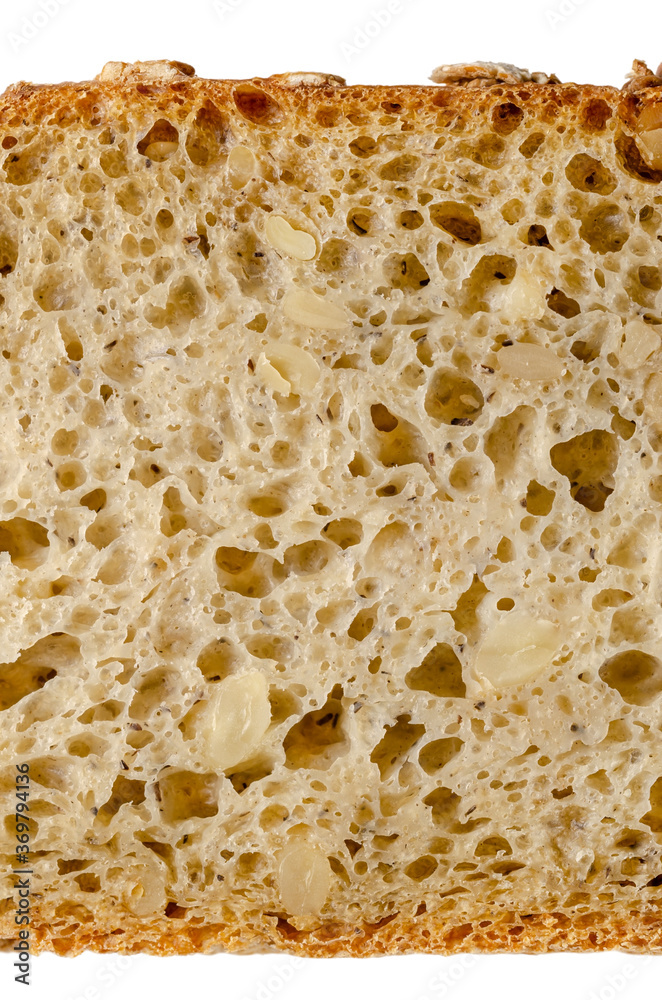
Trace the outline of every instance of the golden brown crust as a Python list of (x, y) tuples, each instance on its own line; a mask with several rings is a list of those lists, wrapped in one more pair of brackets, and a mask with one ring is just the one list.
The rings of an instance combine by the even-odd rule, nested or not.
[[(225, 951), (245, 954), (284, 951), (305, 957), (367, 957), (391, 954), (421, 953), (448, 954), (463, 952), (498, 953), (539, 953), (561, 951), (595, 951), (618, 949), (636, 953), (662, 953), (662, 914), (624, 911), (616, 914), (595, 911), (578, 914), (554, 913), (520, 914), (511, 912), (487, 913), (472, 920), (445, 919), (424, 914), (411, 920), (396, 914), (375, 924), (324, 924), (310, 932), (297, 931), (285, 920), (275, 915), (265, 915), (259, 924), (219, 923), (191, 926), (176, 917), (149, 921), (123, 917), (116, 925), (76, 924), (56, 930), (49, 924), (34, 922), (31, 931), (31, 947), (34, 954), (50, 951), (70, 958), (87, 950), (99, 952), (146, 953), (163, 956)], [(16, 939), (5, 924), (0, 930), (7, 936), (0, 938), (0, 950), (9, 950)]]
[(181, 106), (183, 116), (206, 99), (245, 114), (254, 124), (275, 128), (282, 116), (293, 115), (322, 130), (331, 126), (330, 116), (323, 113), (330, 107), (342, 107), (347, 127), (358, 125), (357, 114), (370, 115), (381, 110), (386, 114), (404, 114), (418, 118), (434, 117), (435, 122), (457, 130), (468, 115), (489, 114), (495, 105), (511, 101), (526, 108), (527, 112), (552, 126), (562, 115), (564, 124), (575, 123), (589, 131), (603, 130), (614, 115), (633, 128), (644, 107), (662, 103), (662, 88), (655, 74), (635, 74), (626, 88), (571, 84), (529, 82), (480, 86), (348, 86), (337, 77), (320, 77), (321, 82), (310, 82), (311, 74), (296, 74), (238, 80), (201, 79), (184, 72), (174, 72), (167, 78), (118, 70), (117, 75), (85, 82), (43, 86), (20, 81), (0, 95), (0, 128), (35, 125), (64, 126), (78, 120), (86, 127), (95, 127), (107, 120), (123, 119), (129, 107), (133, 116), (167, 109), (172, 115), (173, 104)]

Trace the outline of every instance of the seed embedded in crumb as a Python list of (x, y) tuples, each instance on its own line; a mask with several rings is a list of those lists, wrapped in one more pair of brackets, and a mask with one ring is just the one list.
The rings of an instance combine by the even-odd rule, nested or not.
[(265, 225), (265, 234), (268, 242), (274, 249), (293, 258), (304, 261), (311, 260), (315, 257), (317, 249), (315, 238), (305, 231), (296, 229), (282, 216), (270, 215)]
[(321, 848), (305, 843), (298, 842), (290, 844), (280, 853), (277, 878), (280, 898), (284, 908), (289, 914), (297, 916), (320, 914), (329, 893), (331, 872), (329, 862)]
[(502, 309), (510, 322), (514, 323), (524, 320), (538, 320), (543, 316), (547, 305), (545, 295), (546, 289), (545, 280), (534, 273), (521, 271), (516, 274), (511, 283), (504, 288), (502, 295)]
[(653, 327), (639, 320), (630, 320), (623, 329), (623, 340), (619, 353), (619, 361), (627, 368), (633, 369), (644, 363), (660, 345), (660, 336)]
[(260, 353), (257, 363), (255, 367), (256, 374), (262, 383), (271, 389), (284, 395), (289, 395), (291, 391), (291, 385), (278, 371), (270, 362), (264, 353)]
[(154, 141), (145, 148), (144, 155), (149, 159), (155, 162), (160, 162), (166, 160), (176, 152), (179, 146), (179, 142), (169, 141)]
[(656, 170), (662, 170), (662, 127), (642, 134), (637, 137), (637, 144), (644, 159), (650, 167)]
[(245, 760), (259, 745), (270, 723), (271, 712), (268, 694), (268, 687), (265, 675), (257, 670), (245, 674), (229, 676), (214, 688), (200, 730), (205, 751), (217, 770), (225, 770)]
[(231, 185), (236, 191), (242, 189), (255, 175), (257, 171), (257, 161), (253, 152), (248, 147), (241, 145), (233, 147), (228, 157), (227, 164), (228, 177)]
[(509, 377), (532, 381), (550, 381), (560, 378), (566, 367), (564, 363), (551, 349), (547, 349), (539, 345), (519, 342), (500, 350), (497, 355), (499, 370)]
[(263, 353), (259, 356), (256, 371), (257, 375), (274, 390), (286, 394), (293, 392), (299, 394), (310, 393), (319, 379), (319, 366), (310, 353), (295, 345), (279, 341), (272, 341), (266, 345)]
[(558, 626), (546, 619), (538, 619), (527, 613), (517, 612), (508, 614), (488, 631), (479, 648), (475, 661), (475, 673), (495, 689), (523, 684), (540, 675), (550, 664), (561, 641)]
[(283, 299), (282, 305), (284, 314), (294, 322), (311, 329), (341, 330), (346, 329), (349, 324), (343, 310), (339, 307), (313, 292), (296, 288), (287, 292)]

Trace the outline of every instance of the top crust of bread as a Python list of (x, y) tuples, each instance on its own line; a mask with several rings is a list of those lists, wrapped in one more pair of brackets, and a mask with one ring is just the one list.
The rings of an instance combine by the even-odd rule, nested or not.
[(348, 114), (353, 106), (373, 115), (384, 110), (385, 105), (414, 116), (444, 113), (456, 126), (458, 114), (481, 115), (505, 98), (524, 102), (527, 110), (548, 124), (573, 122), (590, 132), (605, 128), (604, 111), (590, 103), (602, 100), (609, 106), (610, 115), (616, 115), (628, 126), (635, 129), (643, 108), (662, 103), (662, 79), (637, 60), (629, 82), (623, 88), (559, 82), (556, 77), (496, 64), (480, 63), (441, 67), (432, 74), (432, 79), (447, 86), (413, 85), (378, 86), (368, 85), (347, 85), (343, 78), (331, 74), (300, 72), (235, 80), (197, 78), (192, 66), (178, 61), (163, 60), (130, 64), (109, 62), (94, 80), (53, 85), (17, 82), (0, 95), (0, 125), (5, 126), (18, 120), (23, 124), (62, 124), (78, 121), (85, 126), (96, 118), (95, 104), (101, 100), (106, 117), (119, 121), (128, 113), (135, 115), (141, 108), (171, 110), (173, 95), (177, 94), (182, 107), (198, 104), (204, 96), (233, 106), (235, 95), (254, 87), (278, 104), (266, 109), (262, 120), (251, 118), (255, 125), (276, 125), (279, 111), (288, 116), (298, 116), (309, 125), (323, 102), (342, 105)]
[[(613, 135), (619, 159), (635, 186), (662, 183), (662, 169), (647, 162), (636, 142), (643, 126), (662, 118), (662, 78), (637, 62), (631, 80), (623, 89), (558, 82), (555, 78), (493, 63), (441, 68), (432, 77), (442, 86), (356, 86), (330, 74), (296, 73), (237, 81), (198, 79), (188, 64), (165, 60), (152, 63), (109, 63), (95, 80), (54, 86), (17, 83), (0, 96), (0, 137), (20, 131), (26, 142), (53, 129), (102, 129), (108, 125), (134, 136), (161, 116), (177, 122), (210, 103), (228, 117), (237, 117), (258, 132), (283, 130), (318, 143), (330, 134), (396, 127), (392, 124), (406, 118), (407, 128), (417, 136), (432, 126), (451, 138), (472, 131), (479, 122), (503, 120), (503, 134), (508, 134), (508, 115), (523, 110), (545, 133), (574, 131), (580, 140)], [(617, 948), (662, 953), (662, 898), (647, 899), (646, 905), (622, 905), (611, 910), (596, 899), (580, 900), (576, 907), (529, 912), (525, 909), (489, 909), (468, 919), (464, 912), (426, 912), (425, 906), (370, 921), (355, 911), (333, 920), (288, 919), (280, 910), (237, 921), (226, 906), (218, 922), (187, 922), (184, 908), (169, 902), (165, 916), (126, 909), (120, 914), (90, 897), (95, 919), (78, 918), (73, 905), (68, 926), (54, 931), (48, 901), (36, 899), (32, 928), (35, 953), (48, 949), (71, 956), (88, 948), (100, 951), (147, 951), (160, 955), (223, 950), (253, 952), (279, 948), (309, 956), (370, 955), (412, 951), (537, 951)], [(12, 911), (0, 908), (0, 947), (11, 947), (16, 935)], [(277, 380), (283, 378), (271, 368), (270, 378)]]

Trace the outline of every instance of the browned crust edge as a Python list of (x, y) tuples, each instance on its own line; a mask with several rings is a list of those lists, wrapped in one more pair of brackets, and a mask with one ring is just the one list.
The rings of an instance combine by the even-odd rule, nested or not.
[[(161, 956), (225, 952), (249, 954), (273, 952), (288, 953), (304, 957), (373, 957), (382, 955), (416, 953), (444, 954), (467, 953), (535, 953), (621, 950), (635, 953), (662, 954), (662, 914), (627, 911), (611, 914), (599, 911), (579, 914), (553, 913), (522, 914), (512, 913), (489, 913), (461, 923), (427, 915), (411, 919), (394, 915), (374, 924), (349, 924), (327, 923), (308, 931), (297, 930), (281, 917), (265, 915), (259, 925), (224, 923), (190, 926), (182, 919), (163, 918), (141, 921), (131, 918), (119, 926), (102, 928), (96, 923), (57, 929), (37, 919), (30, 927), (30, 949), (33, 954), (52, 952), (69, 958), (87, 951), (102, 953), (143, 953)], [(17, 929), (5, 918), (0, 926), (0, 951), (10, 950), (17, 940)]]
[[(551, 127), (559, 120), (576, 123), (587, 132), (601, 131), (614, 124), (613, 118), (634, 129), (642, 109), (653, 104), (662, 104), (662, 86), (645, 84), (639, 89), (620, 89), (609, 86), (524, 82), (516, 84), (495, 83), (481, 88), (464, 85), (341, 85), (330, 79), (317, 82), (296, 82), (281, 76), (240, 80), (206, 79), (179, 73), (169, 78), (145, 78), (139, 72), (115, 78), (45, 86), (20, 81), (0, 95), (0, 129), (19, 127), (65, 127), (79, 123), (90, 129), (112, 120), (125, 119), (128, 113), (150, 116), (162, 111), (182, 116), (208, 99), (242, 118), (242, 110), (237, 103), (237, 96), (252, 90), (273, 103), (264, 119), (247, 117), (257, 129), (279, 128), (284, 119), (310, 120), (316, 131), (326, 131), (326, 123), (315, 118), (318, 111), (333, 108), (349, 113), (405, 115), (455, 129), (465, 116), (488, 114), (496, 104), (512, 101), (525, 108), (529, 114)], [(352, 128), (351, 120), (343, 124)]]

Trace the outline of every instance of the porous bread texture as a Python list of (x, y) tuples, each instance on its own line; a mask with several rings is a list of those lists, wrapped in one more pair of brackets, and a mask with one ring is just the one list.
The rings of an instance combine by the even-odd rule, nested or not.
[(118, 65), (94, 82), (42, 88), (19, 84), (0, 100), (1, 588), (2, 935), (13, 939), (14, 765), (30, 763), (34, 941), (38, 950), (251, 950), (279, 947), (307, 954), (364, 954), (413, 950), (662, 947), (662, 826), (660, 505), (662, 501), (661, 247), (662, 176), (642, 138), (662, 123), (662, 93), (525, 82), (482, 87), (345, 87), (337, 78), (199, 81), (181, 63), (162, 69)]

